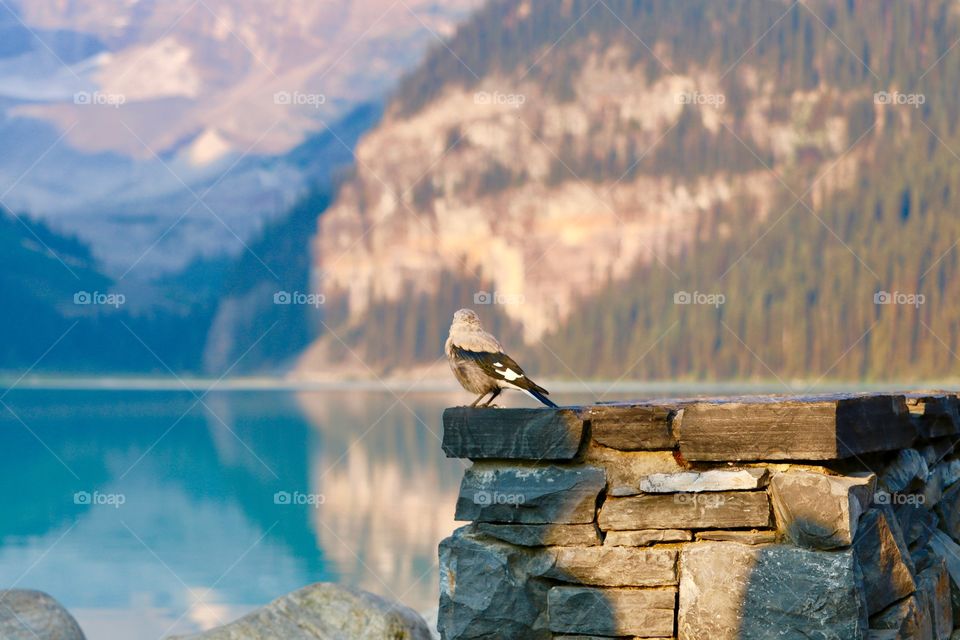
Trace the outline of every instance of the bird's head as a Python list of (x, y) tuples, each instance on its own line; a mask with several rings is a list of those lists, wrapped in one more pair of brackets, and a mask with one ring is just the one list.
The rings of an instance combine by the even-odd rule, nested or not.
[(465, 328), (476, 329), (481, 329), (481, 323), (479, 317), (476, 312), (471, 309), (465, 308), (455, 311), (453, 318), (453, 325)]

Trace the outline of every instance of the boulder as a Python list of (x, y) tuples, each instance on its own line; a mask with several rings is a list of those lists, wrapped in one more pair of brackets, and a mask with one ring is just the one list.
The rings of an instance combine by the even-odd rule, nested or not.
[(786, 545), (744, 545), (732, 542), (702, 542), (685, 546), (681, 553), (680, 568), (678, 635), (680, 640), (803, 640), (811, 638), (850, 640), (865, 638), (868, 628), (861, 574), (852, 550), (825, 552), (808, 550)]
[(852, 543), (860, 516), (872, 502), (875, 484), (875, 476), (836, 476), (810, 471), (788, 471), (774, 474), (771, 480), (771, 495), (778, 526), (795, 545), (802, 547), (817, 549), (828, 549), (848, 546)]
[(589, 523), (594, 521), (597, 499), (606, 482), (604, 469), (589, 466), (519, 465), (508, 466), (478, 462), (466, 471), (462, 480), (455, 515), (457, 520), (503, 523), (548, 524)]
[(400, 640), (431, 640), (431, 633), (425, 621), (414, 611), (404, 606), (360, 590), (328, 583), (317, 583), (285, 595), (231, 623), (197, 635), (183, 636), (179, 640), (275, 640), (281, 638), (293, 640), (350, 640), (358, 638), (388, 638)]
[(768, 471), (764, 468), (745, 468), (743, 469), (716, 469), (704, 471), (688, 471), (666, 474), (652, 474), (641, 479), (639, 485), (640, 491), (646, 493), (707, 492), (760, 489), (766, 485)]
[(693, 540), (693, 534), (690, 530), (668, 529), (640, 529), (642, 530), (608, 531), (602, 544), (606, 546), (630, 546), (641, 547), (663, 542), (681, 542)]
[(609, 498), (604, 502), (599, 515), (599, 526), (603, 531), (612, 530), (710, 528), (767, 527), (770, 521), (770, 509), (767, 493), (762, 491), (738, 491), (732, 492), (669, 494), (650, 494), (620, 498)]
[(541, 576), (554, 565), (553, 557), (538, 550), (519, 547), (469, 532), (466, 528), (461, 528), (440, 543), (440, 603), (437, 627), (445, 640), (464, 640), (496, 638), (523, 640), (546, 640), (551, 638), (546, 614), (548, 584), (535, 578)]
[(864, 576), (865, 595), (869, 614), (877, 613), (891, 604), (913, 593), (916, 588), (913, 576), (913, 564), (906, 544), (891, 512), (872, 507), (861, 518), (853, 547)]
[(69, 612), (52, 597), (44, 592), (32, 590), (0, 590), (0, 637), (4, 640), (84, 640), (84, 635), (76, 621)]
[(673, 638), (676, 593), (675, 589), (601, 589), (585, 587), (569, 587), (559, 586), (551, 589), (548, 595), (550, 630), (561, 633), (594, 634), (604, 636), (632, 636), (638, 638)]

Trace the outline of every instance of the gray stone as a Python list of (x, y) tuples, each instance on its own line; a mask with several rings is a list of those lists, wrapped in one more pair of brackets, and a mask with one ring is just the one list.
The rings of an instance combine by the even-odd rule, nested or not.
[(625, 452), (599, 446), (591, 445), (586, 452), (586, 463), (605, 468), (608, 484), (608, 496), (628, 496), (640, 493), (639, 486), (641, 479), (654, 474), (679, 472), (685, 470), (675, 459), (673, 452), (665, 451), (655, 451)]
[(702, 540), (715, 541), (729, 541), (753, 545), (774, 543), (777, 539), (777, 535), (776, 531), (766, 530), (762, 531), (754, 530), (747, 531), (739, 530), (728, 531), (718, 530), (713, 531), (705, 531), (697, 532), (696, 537), (698, 541)]
[(558, 547), (551, 550), (554, 555), (554, 566), (544, 574), (548, 578), (588, 585), (617, 587), (626, 586), (658, 586), (677, 585), (676, 565), (677, 548), (657, 547), (642, 548), (619, 546), (602, 546), (598, 547)]
[(76, 621), (67, 610), (48, 594), (33, 590), (0, 590), (0, 637), (4, 640), (84, 640), (84, 635)]
[(948, 489), (943, 494), (935, 509), (940, 519), (941, 528), (945, 531), (956, 541), (960, 540), (960, 483), (955, 483)]
[(642, 478), (639, 485), (640, 491), (647, 493), (704, 492), (760, 489), (766, 486), (768, 472), (767, 468), (744, 468), (742, 469), (718, 469), (703, 471), (689, 471), (667, 474), (655, 474)]
[(454, 517), (458, 520), (511, 523), (542, 524), (565, 524), (594, 522), (597, 499), (606, 482), (604, 470), (589, 466), (506, 466), (477, 462), (464, 473)]
[[(880, 509), (874, 508), (866, 511), (861, 518), (853, 546), (856, 556), (864, 575), (865, 595), (868, 608), (868, 614), (872, 615), (887, 607), (894, 602), (913, 593), (916, 587), (913, 577), (913, 564), (907, 546), (897, 525), (891, 525), (886, 512)], [(890, 519), (895, 522), (891, 512)]]
[(945, 562), (950, 579), (951, 605), (954, 620), (960, 620), (960, 546), (945, 533), (938, 530), (933, 533), (928, 543), (933, 552)]
[(577, 455), (584, 437), (584, 423), (578, 412), (572, 409), (535, 408), (531, 409), (504, 409), (457, 407), (446, 409), (443, 414), (443, 431), (442, 448), (448, 457), (476, 459), (508, 459), (538, 461), (543, 460), (571, 460)]
[(920, 435), (927, 439), (960, 433), (960, 414), (958, 414), (958, 405), (956, 396), (945, 394), (911, 394), (906, 397), (907, 406), (915, 422), (918, 426)]
[(550, 627), (554, 632), (595, 634), (605, 636), (631, 636), (641, 638), (673, 638), (676, 591), (672, 589), (600, 589), (584, 587), (567, 587), (559, 586), (551, 589), (548, 596)]
[(475, 530), (479, 533), (485, 534), (503, 541), (518, 545), (534, 547), (541, 546), (570, 546), (574, 545), (585, 546), (601, 544), (600, 533), (594, 524), (557, 525), (553, 524), (532, 525), (524, 524), (496, 524), (479, 522), (475, 524)]
[(805, 638), (848, 640), (864, 638), (867, 632), (866, 606), (861, 588), (862, 577), (852, 550), (820, 552), (783, 545), (746, 545), (730, 542), (702, 542), (685, 546), (681, 552), (680, 567), (678, 634), (680, 640), (798, 640)]
[(932, 534), (937, 528), (939, 519), (935, 512), (927, 509), (915, 502), (903, 502), (894, 506), (893, 509), (905, 539), (911, 549), (919, 548), (925, 545)]
[(895, 450), (911, 446), (917, 436), (917, 427), (913, 425), (903, 396), (874, 394), (866, 396), (835, 395), (798, 397), (766, 396), (695, 403), (684, 407), (679, 433), (680, 449), (685, 459), (692, 461), (786, 460), (823, 460), (840, 459), (867, 452)]
[(917, 480), (925, 482), (929, 472), (926, 461), (920, 452), (915, 449), (909, 448), (898, 452), (896, 456), (888, 465), (878, 479), (878, 486), (891, 493), (903, 492)]
[(917, 593), (922, 606), (929, 612), (932, 621), (933, 633), (935, 640), (949, 640), (953, 626), (953, 616), (951, 602), (950, 581), (945, 561), (939, 558), (936, 562), (919, 573), (917, 577), (918, 588)]
[(583, 417), (590, 422), (591, 436), (598, 444), (621, 450), (642, 450), (673, 449), (678, 444), (671, 431), (671, 420), (676, 411), (675, 407), (655, 405), (599, 405), (590, 407), (583, 413)]
[(836, 476), (806, 471), (791, 471), (775, 474), (771, 480), (771, 496), (778, 527), (798, 546), (816, 549), (827, 549), (847, 546), (852, 543), (860, 516), (872, 501), (876, 476)]
[(519, 547), (474, 534), (462, 527), (440, 543), (440, 604), (437, 627), (445, 640), (466, 640), (496, 638), (523, 640), (545, 640), (551, 637), (547, 624), (547, 583), (533, 578), (541, 576), (553, 566), (553, 557), (541, 551)]
[(305, 640), (345, 640), (353, 638), (389, 638), (401, 640), (431, 640), (431, 633), (425, 621), (414, 611), (400, 604), (390, 602), (380, 597), (357, 589), (326, 583), (317, 583), (285, 595), (233, 622), (206, 632), (181, 638), (181, 640), (274, 640), (278, 638)]
[(643, 529), (641, 530), (630, 530), (618, 531), (614, 530), (607, 532), (603, 544), (607, 546), (630, 546), (641, 547), (664, 542), (681, 542), (693, 540), (693, 534), (690, 530), (668, 529)]
[(887, 636), (898, 640), (933, 640), (933, 626), (930, 614), (921, 604), (919, 599), (913, 595), (896, 603), (895, 603), (879, 614), (870, 619), (870, 625), (872, 629), (894, 631), (893, 635)]
[(737, 491), (696, 494), (650, 494), (620, 498), (606, 498), (600, 512), (599, 523), (601, 530), (628, 530), (661, 528), (668, 529), (699, 528), (728, 528), (767, 527), (770, 521), (770, 507), (766, 492)]

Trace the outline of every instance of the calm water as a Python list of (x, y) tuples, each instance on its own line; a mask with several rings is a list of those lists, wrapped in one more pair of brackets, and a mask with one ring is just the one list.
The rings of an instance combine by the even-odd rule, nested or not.
[(196, 631), (224, 623), (283, 594), (318, 580), (343, 582), (397, 599), (424, 613), (437, 606), (436, 544), (454, 528), (453, 509), (463, 463), (443, 458), (438, 440), (442, 408), (463, 398), (448, 394), (399, 394), (367, 392), (213, 392), (200, 401), (190, 392), (13, 390), (3, 398), (10, 410), (0, 407), (0, 496), (0, 585), (42, 589), (54, 595), (74, 613), (91, 640), (150, 638)]

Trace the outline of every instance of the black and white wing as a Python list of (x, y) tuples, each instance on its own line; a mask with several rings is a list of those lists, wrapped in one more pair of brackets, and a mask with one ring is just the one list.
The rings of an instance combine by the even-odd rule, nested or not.
[(455, 357), (462, 360), (473, 362), (488, 376), (505, 386), (510, 386), (525, 392), (546, 405), (552, 407), (557, 407), (547, 396), (549, 392), (528, 378), (520, 366), (509, 356), (502, 352), (471, 351), (461, 348), (454, 344), (452, 350)]

